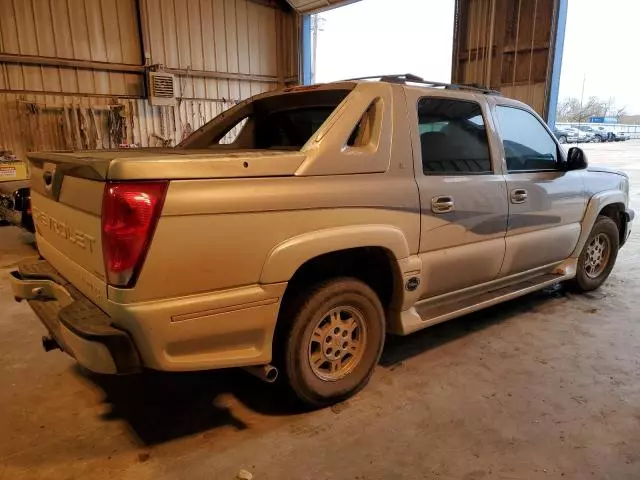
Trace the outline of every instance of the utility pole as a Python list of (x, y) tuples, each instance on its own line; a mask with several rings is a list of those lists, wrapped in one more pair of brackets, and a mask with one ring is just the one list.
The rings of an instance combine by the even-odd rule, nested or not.
[(312, 37), (311, 44), (311, 84), (316, 83), (316, 70), (317, 48), (318, 31), (323, 31), (323, 26), (326, 20), (326, 19), (317, 14), (311, 16), (311, 33)]
[(583, 78), (581, 95), (580, 104), (580, 110), (579, 123), (582, 123), (582, 118), (584, 114), (583, 107), (584, 94), (586, 79), (586, 74), (583, 74)]

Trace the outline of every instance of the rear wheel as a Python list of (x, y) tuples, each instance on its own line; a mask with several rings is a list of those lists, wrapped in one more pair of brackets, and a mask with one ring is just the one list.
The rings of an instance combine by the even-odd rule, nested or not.
[(584, 292), (593, 290), (601, 286), (611, 273), (616, 260), (619, 247), (619, 232), (616, 224), (611, 218), (604, 216), (599, 216), (584, 246), (579, 258), (576, 277), (569, 282), (569, 286), (575, 291), (580, 292)]
[(600, 136), (596, 135), (593, 139), (593, 143), (599, 143), (603, 140), (602, 139)]
[(334, 403), (352, 396), (367, 384), (379, 359), (384, 344), (385, 322), (384, 311), (376, 293), (364, 283), (357, 279), (344, 277), (328, 281), (310, 289), (293, 302), (288, 333), (284, 346), (283, 371), (295, 395), (308, 405), (319, 407)]
[(567, 137), (565, 136), (562, 136), (558, 137), (558, 140), (560, 144), (566, 144), (567, 142)]

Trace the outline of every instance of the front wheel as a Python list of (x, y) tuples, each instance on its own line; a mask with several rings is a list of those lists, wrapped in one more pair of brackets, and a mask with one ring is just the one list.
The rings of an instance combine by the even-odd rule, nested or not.
[(316, 286), (303, 294), (295, 301), (284, 351), (283, 367), (290, 386), (297, 397), (307, 404), (316, 407), (325, 406), (345, 399), (355, 394), (367, 384), (380, 357), (384, 343), (385, 325), (384, 310), (375, 292), (363, 282), (353, 278), (344, 277), (331, 280)]
[(585, 292), (594, 290), (601, 286), (611, 273), (616, 260), (619, 248), (619, 233), (617, 225), (611, 218), (599, 215), (581, 253), (578, 262), (576, 277), (567, 283), (574, 291), (581, 292)]
[(567, 142), (567, 137), (565, 136), (562, 136), (558, 137), (558, 140), (560, 144), (566, 144)]
[(600, 143), (602, 140), (600, 136), (595, 136), (593, 139), (593, 143)]

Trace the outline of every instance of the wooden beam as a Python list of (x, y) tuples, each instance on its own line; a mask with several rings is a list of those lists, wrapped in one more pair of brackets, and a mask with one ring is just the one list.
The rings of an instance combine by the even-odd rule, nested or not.
[[(535, 45), (533, 47), (527, 46), (516, 49), (514, 45), (505, 46), (500, 50), (495, 48), (497, 54), (501, 52), (505, 54), (513, 54), (517, 52), (519, 54), (526, 53), (530, 53), (540, 51), (547, 51), (549, 47), (548, 41), (543, 44)], [(480, 47), (476, 49), (471, 49), (468, 51), (464, 51), (458, 56), (458, 60), (467, 60), (470, 52), (473, 55), (484, 55), (488, 52), (486, 47)]]
[[(4, 89), (0, 89), (0, 94), (28, 95), (41, 96), (50, 96), (73, 97), (109, 98), (136, 99), (144, 99), (145, 97), (139, 95), (119, 94), (77, 93), (55, 91), (45, 90), (41, 91), (37, 90), (26, 90)], [(32, 101), (27, 103), (33, 103)]]
[[(66, 68), (86, 69), (106, 71), (123, 72), (144, 74), (148, 68), (142, 65), (137, 65), (103, 62), (36, 56), (8, 54), (0, 54), (0, 63), (10, 63), (28, 65), (48, 66)], [(177, 75), (186, 76), (210, 78), (230, 79), (272, 83), (278, 83), (278, 76), (273, 76), (211, 71), (206, 71), (186, 69), (165, 68), (164, 71)]]
[(494, 88), (498, 88), (502, 83), (502, 76), (504, 60), (504, 48), (507, 38), (507, 30), (505, 27), (508, 15), (508, 0), (497, 0), (496, 9), (495, 22), (502, 26), (502, 28), (498, 28), (495, 33), (494, 51), (492, 52), (492, 56), (495, 57), (492, 65), (491, 80), (487, 86)]
[(108, 71), (136, 73), (145, 73), (145, 67), (140, 65), (127, 64), (104, 62), (70, 59), (50, 57), (25, 55), (11, 54), (0, 53), (0, 63), (8, 63), (69, 68), (90, 69)]
[(247, 74), (226, 72), (208, 71), (186, 69), (164, 68), (164, 71), (175, 75), (186, 76), (210, 78), (218, 78), (225, 79), (242, 80), (259, 82), (278, 83), (278, 76)]
[(467, 2), (455, 1), (454, 22), (453, 28), (454, 30), (452, 52), (452, 70), (451, 81), (454, 83), (462, 83), (460, 68), (461, 52), (461, 43), (466, 37), (466, 32), (468, 27), (466, 19)]

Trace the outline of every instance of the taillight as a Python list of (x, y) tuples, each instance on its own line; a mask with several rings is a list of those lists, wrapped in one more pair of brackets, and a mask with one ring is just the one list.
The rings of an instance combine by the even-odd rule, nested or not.
[(134, 283), (142, 265), (159, 217), (166, 193), (168, 182), (148, 182), (132, 183), (107, 183), (104, 190), (102, 214), (102, 241), (104, 260), (107, 279), (109, 284), (120, 287), (129, 287)]

